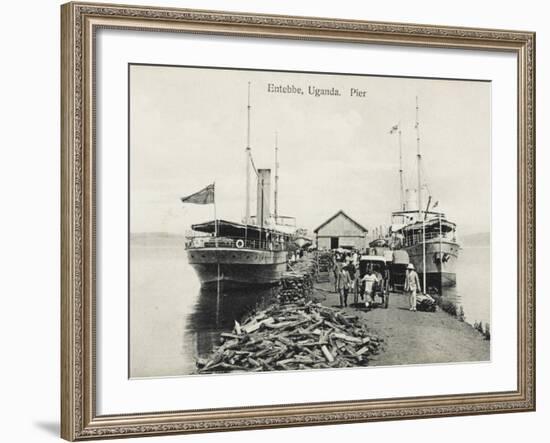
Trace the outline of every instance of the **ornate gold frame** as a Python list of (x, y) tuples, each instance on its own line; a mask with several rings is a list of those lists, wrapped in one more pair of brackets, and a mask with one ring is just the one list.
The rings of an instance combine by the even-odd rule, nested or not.
[[(325, 424), (522, 411), (533, 411), (535, 407), (535, 34), (531, 32), (465, 28), (282, 16), (100, 4), (68, 3), (61, 7), (62, 143), (62, 225), (61, 378), (61, 436), (68, 440), (151, 435)], [(512, 52), (518, 56), (518, 281), (518, 378), (516, 391), (457, 395), (256, 407), (104, 416), (95, 413), (94, 333), (95, 261), (94, 80), (94, 32), (101, 27), (124, 29), (268, 37), (452, 48), (466, 48)]]

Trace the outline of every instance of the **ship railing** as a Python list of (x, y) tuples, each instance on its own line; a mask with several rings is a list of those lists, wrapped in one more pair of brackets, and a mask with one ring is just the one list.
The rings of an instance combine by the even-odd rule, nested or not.
[(403, 244), (406, 247), (421, 243), (423, 239), (428, 240), (437, 240), (441, 239), (442, 240), (456, 242), (456, 234), (453, 232), (444, 233), (440, 234), (439, 232), (426, 232), (424, 237), (421, 231), (419, 233), (411, 236), (408, 236), (404, 239)]
[(286, 244), (283, 242), (279, 242), (274, 239), (272, 240), (257, 240), (241, 237), (221, 236), (217, 237), (209, 235), (194, 235), (186, 237), (186, 249), (219, 248), (251, 249), (273, 251), (283, 251), (287, 250)]

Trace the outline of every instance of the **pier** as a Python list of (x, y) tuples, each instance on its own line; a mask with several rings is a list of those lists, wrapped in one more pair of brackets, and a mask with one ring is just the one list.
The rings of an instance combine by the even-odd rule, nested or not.
[(306, 255), (283, 280), (279, 291), (278, 302), (236, 319), (233, 330), (220, 332), (220, 344), (209, 357), (197, 359), (198, 371), (202, 373), (217, 372), (301, 369), (311, 369), (331, 367), (380, 366), (466, 362), (481, 362), (490, 360), (490, 342), (471, 325), (439, 309), (434, 312), (409, 311), (406, 293), (390, 292), (388, 307), (377, 306), (367, 309), (360, 299), (355, 304), (351, 293), (348, 307), (340, 307), (339, 295), (334, 290), (334, 276), (319, 280), (314, 258)]
[[(378, 307), (368, 311), (359, 306), (352, 305), (346, 308), (341, 308), (343, 312), (355, 312), (374, 334), (383, 339), (383, 345), (379, 352), (371, 357), (369, 366), (448, 363), (455, 362), (490, 361), (490, 342), (469, 324), (439, 309), (435, 312), (409, 311), (406, 293), (391, 292), (389, 299), (388, 309)], [(312, 297), (326, 306), (339, 306), (339, 296), (334, 291), (334, 282), (330, 281), (325, 283), (315, 283)]]

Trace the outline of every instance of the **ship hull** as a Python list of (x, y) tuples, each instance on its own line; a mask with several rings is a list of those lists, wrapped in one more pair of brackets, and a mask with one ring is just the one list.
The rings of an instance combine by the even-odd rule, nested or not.
[(233, 288), (255, 286), (270, 286), (278, 283), (282, 275), (287, 269), (286, 251), (278, 251), (226, 248), (201, 248), (199, 249), (189, 249), (187, 253), (189, 262), (196, 272), (203, 288), (213, 288), (220, 284), (225, 288)]
[[(460, 246), (456, 243), (447, 241), (438, 242), (440, 241), (437, 239), (425, 241), (426, 249), (426, 270), (426, 286), (429, 291), (434, 289), (441, 293), (446, 288), (456, 286), (456, 268)], [(424, 272), (423, 247), (422, 242), (409, 247), (403, 248), (409, 255), (410, 262), (414, 265), (422, 283)]]

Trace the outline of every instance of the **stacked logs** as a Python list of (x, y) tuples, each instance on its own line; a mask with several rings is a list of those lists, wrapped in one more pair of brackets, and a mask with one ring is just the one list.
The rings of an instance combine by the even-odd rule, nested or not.
[(312, 281), (308, 274), (306, 274), (295, 272), (287, 272), (282, 276), (281, 284), (277, 293), (277, 298), (280, 304), (296, 303), (306, 301), (312, 290)]
[(296, 272), (303, 274), (307, 274), (309, 277), (313, 278), (313, 275), (314, 277), (316, 271), (315, 266), (315, 262), (311, 259), (307, 258), (304, 258), (298, 262), (293, 265), (293, 271)]
[(277, 294), (277, 300), (282, 304), (297, 303), (306, 299), (307, 295), (307, 285), (304, 276), (300, 274), (286, 273), (283, 278)]
[(365, 325), (353, 314), (344, 314), (339, 310), (311, 302), (297, 304), (275, 305), (252, 316), (241, 325), (236, 321), (233, 332), (221, 334), (222, 343), (208, 359), (197, 359), (198, 373), (209, 373), (243, 371), (264, 371), (351, 367), (368, 365), (368, 357), (378, 351), (381, 340), (369, 333)]
[(307, 301), (313, 290), (313, 276), (315, 272), (314, 262), (307, 260), (302, 260), (294, 265), (293, 270), (284, 273), (282, 277), (279, 289), (277, 293), (277, 299), (280, 304), (297, 303)]

